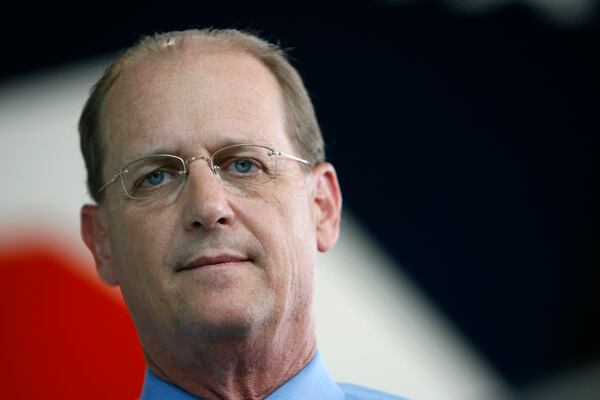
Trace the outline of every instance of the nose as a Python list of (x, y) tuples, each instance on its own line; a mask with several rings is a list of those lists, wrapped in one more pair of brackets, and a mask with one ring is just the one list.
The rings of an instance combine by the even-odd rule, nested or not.
[(208, 230), (227, 226), (233, 224), (235, 215), (228, 201), (228, 198), (223, 186), (210, 167), (208, 158), (201, 157), (192, 159), (188, 164), (188, 174), (186, 183), (181, 194), (183, 198), (183, 216), (185, 229), (189, 231), (197, 230), (202, 228)]

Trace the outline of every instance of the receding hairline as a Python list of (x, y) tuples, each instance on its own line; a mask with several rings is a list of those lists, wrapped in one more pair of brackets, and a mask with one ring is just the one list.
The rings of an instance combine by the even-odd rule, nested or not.
[(193, 51), (195, 56), (218, 54), (241, 54), (249, 56), (266, 66), (272, 76), (279, 82), (277, 77), (261, 56), (271, 56), (272, 51), (286, 59), (285, 52), (278, 46), (263, 41), (253, 36), (243, 34), (235, 30), (219, 30), (206, 29), (198, 30), (178, 31), (153, 35), (144, 37), (135, 45), (130, 48), (119, 57), (113, 72), (113, 76), (108, 85), (109, 88), (113, 86), (123, 72), (140, 62), (154, 58), (158, 59)]
[[(102, 145), (106, 137), (106, 107), (110, 100), (114, 88), (128, 73), (146, 63), (169, 61), (169, 58), (188, 56), (193, 59), (200, 58), (204, 56), (223, 55), (239, 56), (256, 61), (277, 86), (282, 106), (287, 119), (289, 115), (284, 87), (286, 85), (265, 59), (272, 57), (275, 52), (284, 59), (288, 58), (280, 47), (253, 36), (234, 30), (224, 30), (204, 29), (159, 33), (145, 37), (118, 57), (106, 86), (99, 109), (99, 124)], [(287, 133), (292, 136), (292, 131)]]
[[(238, 57), (252, 62), (261, 70), (261, 74), (274, 85), (281, 108), (287, 120), (288, 112), (282, 83), (279, 78), (265, 62), (245, 46), (230, 42), (219, 37), (192, 35), (182, 35), (172, 42), (165, 41), (160, 47), (154, 45), (149, 48), (142, 48), (126, 56), (125, 64), (119, 69), (118, 73), (107, 88), (99, 110), (99, 122), (101, 141), (103, 146), (107, 145), (111, 135), (106, 129), (109, 116), (114, 109), (107, 114), (107, 109), (114, 98), (114, 90), (120, 91), (116, 98), (123, 95), (122, 89), (131, 90), (131, 79), (136, 79), (140, 68), (152, 67), (154, 63), (170, 62), (179, 63), (182, 57), (188, 57), (192, 61), (184, 66), (192, 70), (196, 67), (194, 63), (204, 57), (221, 56), (231, 56), (234, 61)], [(292, 140), (291, 133), (286, 123), (286, 134)], [(132, 83), (136, 85), (143, 84), (142, 80)], [(224, 57), (223, 62), (228, 63), (228, 59)], [(292, 145), (296, 147), (295, 142), (291, 140)], [(142, 42), (137, 46), (144, 46)], [(120, 87), (120, 83), (126, 85)]]
[[(227, 54), (245, 56), (253, 59), (265, 67), (269, 75), (281, 86), (280, 80), (255, 52), (249, 49), (247, 43), (238, 38), (215, 36), (208, 36), (200, 31), (184, 31), (165, 34), (160, 34), (144, 38), (136, 45), (131, 48), (122, 55), (106, 87), (103, 105), (115, 85), (125, 73), (145, 62), (161, 61), (173, 57), (190, 54), (194, 57), (209, 55)], [(163, 37), (163, 39), (157, 42), (155, 37)]]

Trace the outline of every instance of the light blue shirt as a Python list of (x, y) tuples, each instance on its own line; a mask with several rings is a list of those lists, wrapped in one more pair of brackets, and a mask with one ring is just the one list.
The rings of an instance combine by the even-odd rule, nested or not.
[[(310, 362), (291, 379), (268, 396), (265, 400), (395, 400), (404, 400), (403, 398), (355, 385), (335, 382), (329, 373), (318, 351), (317, 352)], [(159, 378), (148, 369), (147, 370), (140, 400), (197, 400), (198, 398), (183, 390)]]

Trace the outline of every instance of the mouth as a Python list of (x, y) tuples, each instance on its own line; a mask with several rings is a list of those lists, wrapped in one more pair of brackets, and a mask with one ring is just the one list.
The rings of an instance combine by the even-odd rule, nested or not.
[(176, 272), (187, 270), (192, 270), (202, 268), (227, 267), (231, 267), (236, 266), (241, 263), (252, 261), (249, 258), (241, 256), (228, 254), (220, 254), (213, 256), (206, 256), (200, 257), (177, 268)]

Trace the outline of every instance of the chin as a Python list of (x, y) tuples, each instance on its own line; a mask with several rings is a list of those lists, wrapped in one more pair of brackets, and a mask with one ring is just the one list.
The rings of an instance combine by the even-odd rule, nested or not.
[(177, 330), (182, 330), (185, 334), (193, 336), (199, 339), (209, 340), (220, 339), (218, 340), (237, 339), (251, 336), (259, 330), (268, 325), (275, 319), (273, 315), (272, 302), (264, 301), (237, 299), (230, 299), (222, 298), (217, 302), (211, 302), (205, 303), (178, 318)]
[(211, 324), (204, 324), (193, 328), (191, 333), (193, 334), (194, 338), (206, 342), (216, 341), (227, 342), (227, 341), (244, 339), (252, 336), (253, 328), (251, 324), (238, 322), (238, 323), (229, 322), (231, 323)]

